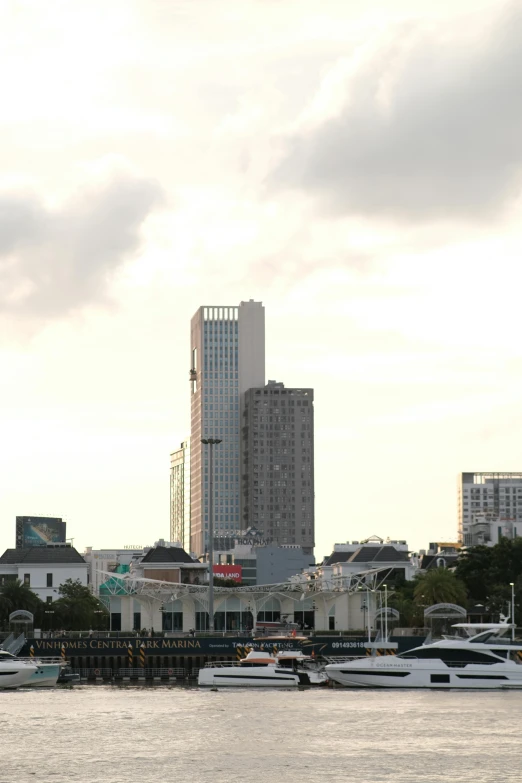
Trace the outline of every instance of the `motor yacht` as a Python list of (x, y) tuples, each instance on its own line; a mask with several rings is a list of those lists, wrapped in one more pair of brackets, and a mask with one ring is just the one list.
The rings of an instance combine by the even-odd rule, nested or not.
[[(474, 689), (495, 689), (522, 688), (522, 641), (513, 641), (505, 635), (514, 627), (508, 623), (490, 624), (459, 623), (453, 626), (457, 631), (456, 635), (423, 645), (393, 656), (371, 656), (355, 660), (329, 664), (325, 668), (328, 678), (335, 682), (351, 687)], [(468, 637), (462, 639), (461, 631)]]
[(64, 662), (60, 658), (46, 659), (45, 661), (35, 658), (19, 658), (6, 651), (0, 650), (0, 662), (10, 660), (19, 664), (27, 664), (33, 667), (31, 675), (26, 682), (23, 683), (25, 687), (52, 687), (56, 685)]
[(0, 689), (13, 689), (27, 684), (30, 679), (37, 671), (37, 667), (35, 663), (28, 662), (16, 658), (9, 653), (0, 650)]
[(200, 686), (268, 687), (291, 687), (317, 685), (327, 683), (326, 675), (318, 669), (310, 656), (306, 656), (300, 651), (286, 651), (271, 655), (262, 651), (251, 651), (244, 659), (234, 665), (228, 662), (218, 663), (210, 663), (199, 671), (198, 682)]

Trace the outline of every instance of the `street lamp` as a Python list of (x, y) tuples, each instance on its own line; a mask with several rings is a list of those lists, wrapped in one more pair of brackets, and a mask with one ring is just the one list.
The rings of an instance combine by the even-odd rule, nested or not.
[(388, 641), (388, 625), (387, 604), (387, 584), (384, 584), (385, 600), (385, 641)]
[(510, 583), (511, 589), (511, 610), (512, 632), (512, 641), (516, 640), (515, 639), (515, 594), (514, 587), (515, 587), (514, 582)]
[(55, 611), (53, 610), (44, 610), (44, 613), (52, 616), (49, 619), (49, 631), (52, 631), (52, 619), (53, 621), (52, 615), (54, 615)]
[(209, 602), (208, 606), (209, 628), (210, 633), (214, 631), (214, 589), (213, 568), (214, 542), (213, 538), (214, 534), (213, 501), (213, 446), (221, 444), (222, 440), (214, 438), (201, 439), (201, 444), (209, 446), (209, 535), (209, 545), (208, 549), (209, 555)]

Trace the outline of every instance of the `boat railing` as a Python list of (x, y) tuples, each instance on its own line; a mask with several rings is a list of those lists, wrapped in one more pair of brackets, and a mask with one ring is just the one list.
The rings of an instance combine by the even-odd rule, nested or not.
[(66, 661), (60, 657), (45, 657), (41, 658), (37, 657), (21, 657), (17, 656), (16, 659), (18, 661), (22, 661), (39, 665), (53, 664), (54, 665), (66, 665)]
[(212, 668), (237, 667), (241, 667), (241, 662), (237, 661), (219, 661), (215, 662), (207, 662), (203, 668)]
[(167, 680), (170, 678), (187, 678), (188, 672), (184, 667), (160, 668), (139, 668), (129, 667), (114, 669), (107, 667), (91, 668), (76, 668), (72, 669), (72, 673), (79, 674), (82, 680), (87, 680), (104, 679), (108, 680), (117, 679), (144, 679), (159, 678)]

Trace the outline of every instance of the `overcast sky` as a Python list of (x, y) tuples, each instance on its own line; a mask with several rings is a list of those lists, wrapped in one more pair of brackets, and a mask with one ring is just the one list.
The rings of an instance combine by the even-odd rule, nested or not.
[(0, 222), (0, 549), (14, 545), (15, 515), (63, 516), (77, 548), (149, 544), (169, 534), (169, 454), (189, 433), (189, 319), (198, 306), (262, 299), (267, 312), (267, 378), (316, 389), (316, 556), (327, 554), (334, 543), (373, 535), (406, 539), (413, 550), (456, 537), (456, 476), (460, 470), (522, 471), (522, 315), (522, 6), (491, 0), (132, 0), (5, 0), (1, 7)]

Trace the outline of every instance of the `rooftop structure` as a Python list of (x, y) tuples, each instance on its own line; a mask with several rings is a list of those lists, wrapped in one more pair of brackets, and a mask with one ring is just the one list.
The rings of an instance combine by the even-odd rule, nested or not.
[(66, 524), (62, 518), (37, 516), (16, 516), (16, 547), (20, 549), (29, 547), (40, 546), (44, 547), (51, 543), (65, 543), (66, 539)]

